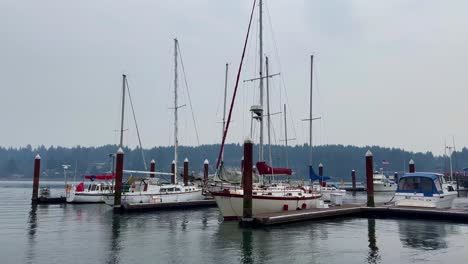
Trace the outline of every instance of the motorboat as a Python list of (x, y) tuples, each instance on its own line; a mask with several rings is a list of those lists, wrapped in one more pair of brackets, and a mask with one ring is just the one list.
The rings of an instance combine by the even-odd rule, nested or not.
[(389, 179), (382, 171), (378, 172), (376, 171), (373, 175), (373, 182), (374, 192), (392, 192), (396, 191), (397, 187), (397, 185), (394, 181)]
[(446, 183), (442, 174), (434, 173), (429, 173), (417, 172), (415, 173), (407, 173), (399, 179), (398, 187), (395, 194), (395, 205), (398, 206), (424, 207), (437, 208), (450, 208), (454, 199), (458, 196), (452, 185)]

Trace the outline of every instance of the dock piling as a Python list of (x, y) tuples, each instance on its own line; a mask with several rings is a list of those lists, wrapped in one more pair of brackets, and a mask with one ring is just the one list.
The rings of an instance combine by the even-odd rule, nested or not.
[(252, 177), (253, 157), (253, 142), (249, 139), (244, 140), (244, 155), (243, 178), (243, 182), (244, 186), (243, 187), (244, 191), (243, 198), (243, 211), (242, 224), (247, 226), (253, 223), (253, 215), (252, 204), (253, 206), (252, 197), (253, 187), (252, 185), (253, 181)]
[(150, 178), (154, 178), (155, 176), (154, 171), (155, 173), (155, 161), (156, 160), (152, 159), (150, 165), (150, 172), (154, 172), (150, 174)]
[(356, 191), (356, 174), (355, 170), (352, 170), (351, 173), (352, 183), (352, 187), (353, 195), (355, 195)]
[(39, 154), (38, 153), (35, 157), (34, 164), (33, 186), (32, 197), (32, 203), (36, 203), (38, 200), (39, 179), (40, 175), (40, 168), (41, 158)]
[(184, 186), (188, 186), (188, 180), (189, 166), (189, 162), (187, 158), (186, 157), (184, 161), (184, 165), (183, 178)]
[(398, 185), (398, 181), (399, 177), (398, 172), (395, 172), (394, 175), (394, 180), (397, 185)]
[(172, 172), (171, 180), (171, 184), (175, 184), (176, 175), (175, 174), (175, 162), (173, 159), (171, 166), (171, 174)]
[(204, 170), (203, 185), (206, 186), (208, 182), (209, 165), (209, 161), (206, 159), (205, 158), (204, 165)]
[(117, 152), (116, 159), (116, 175), (114, 193), (114, 209), (120, 209), (121, 205), (122, 185), (123, 172), (124, 152), (122, 148), (119, 148)]
[[(318, 170), (319, 176), (323, 177), (321, 176), (323, 176), (323, 165), (321, 162), (318, 166)], [(321, 187), (322, 185), (322, 179), (323, 178), (319, 178), (319, 183)]]
[(375, 207), (374, 198), (373, 178), (373, 155), (372, 153), (369, 149), (366, 154), (366, 177), (367, 197), (367, 206), (370, 207)]
[(415, 171), (415, 164), (412, 158), (409, 162), (409, 173), (414, 173)]

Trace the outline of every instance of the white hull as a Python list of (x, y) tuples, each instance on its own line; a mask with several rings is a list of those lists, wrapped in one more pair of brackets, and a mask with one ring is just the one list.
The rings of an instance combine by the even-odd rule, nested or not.
[(322, 190), (322, 197), (324, 201), (330, 201), (331, 199), (331, 195), (336, 194), (340, 195), (344, 195), (346, 194), (346, 190), (343, 190), (337, 189), (335, 190)]
[(457, 192), (450, 192), (443, 194), (439, 195), (435, 195), (431, 197), (426, 197), (422, 194), (402, 193), (396, 193), (395, 196), (396, 202), (395, 200), (395, 205), (398, 206), (422, 207), (433, 208), (451, 208), (452, 202), (457, 197)]
[(69, 203), (103, 203), (103, 197), (105, 194), (101, 192), (75, 192), (73, 191), (66, 194), (66, 201)]
[[(195, 191), (188, 192), (170, 193), (142, 193), (127, 193), (122, 195), (121, 200), (121, 204), (126, 204), (149, 203), (164, 203), (185, 202), (199, 200), (203, 200), (204, 198), (200, 189)], [(114, 205), (114, 195), (106, 195), (103, 199), (106, 204), (112, 206)]]
[(397, 184), (393, 183), (375, 183), (374, 181), (374, 192), (395, 192), (397, 188)]
[[(285, 208), (289, 211), (297, 210), (297, 208), (305, 209), (321, 207), (323, 206), (323, 200), (319, 199), (320, 196), (315, 197), (291, 199), (275, 197), (276, 198), (253, 196), (252, 205), (253, 215), (286, 211)], [(237, 219), (243, 215), (243, 196), (234, 195), (236, 196), (220, 195), (215, 193), (213, 195), (222, 215), (225, 220), (233, 220)]]

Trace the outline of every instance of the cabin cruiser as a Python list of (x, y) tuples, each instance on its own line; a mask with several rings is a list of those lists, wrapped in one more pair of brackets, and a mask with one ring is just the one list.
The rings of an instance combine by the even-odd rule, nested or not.
[(75, 186), (67, 185), (66, 190), (66, 201), (69, 203), (103, 203), (103, 196), (107, 194), (113, 194), (115, 174), (104, 174), (100, 175), (87, 175), (83, 178), (90, 180), (89, 184), (82, 182)]
[(399, 179), (398, 187), (395, 194), (395, 206), (402, 206), (427, 207), (434, 208), (450, 208), (454, 199), (456, 198), (457, 194), (452, 185), (446, 183), (442, 174), (417, 172), (415, 173), (407, 173)]
[(394, 181), (389, 179), (382, 171), (378, 172), (376, 171), (373, 176), (373, 182), (374, 192), (393, 192), (397, 189), (397, 185)]

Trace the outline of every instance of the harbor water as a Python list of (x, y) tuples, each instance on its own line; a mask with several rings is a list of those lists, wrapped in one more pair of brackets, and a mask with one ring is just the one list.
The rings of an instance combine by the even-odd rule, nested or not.
[[(205, 208), (193, 210), (168, 211), (122, 214), (114, 214), (110, 208), (103, 204), (68, 205), (31, 205), (31, 184), (27, 182), (0, 182), (0, 249), (1, 263), (188, 263), (384, 263), (465, 263), (468, 257), (465, 247), (468, 240), (468, 224), (424, 220), (343, 218), (324, 221), (304, 222), (257, 229), (241, 229), (236, 222), (223, 222), (217, 208)], [(361, 202), (365, 200), (364, 193), (353, 197), (348, 193), (345, 202)], [(52, 196), (62, 191), (60, 185), (51, 184)], [(458, 198), (455, 205), (463, 208), (467, 203), (467, 198)], [(377, 201), (391, 200), (391, 195), (377, 195)]]

